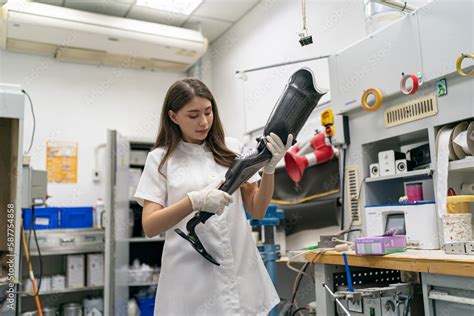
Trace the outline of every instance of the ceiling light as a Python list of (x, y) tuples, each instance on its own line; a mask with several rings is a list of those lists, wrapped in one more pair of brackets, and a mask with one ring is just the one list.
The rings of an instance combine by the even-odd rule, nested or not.
[(203, 0), (137, 0), (135, 5), (143, 6), (160, 10), (176, 13), (180, 14), (189, 15), (201, 4)]

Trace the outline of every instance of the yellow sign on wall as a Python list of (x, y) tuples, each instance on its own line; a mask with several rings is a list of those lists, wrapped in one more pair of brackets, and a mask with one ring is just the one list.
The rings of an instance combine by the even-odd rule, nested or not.
[(64, 142), (52, 141), (47, 143), (47, 164), (48, 182), (59, 183), (77, 183), (77, 173), (78, 151), (78, 144), (75, 142)]

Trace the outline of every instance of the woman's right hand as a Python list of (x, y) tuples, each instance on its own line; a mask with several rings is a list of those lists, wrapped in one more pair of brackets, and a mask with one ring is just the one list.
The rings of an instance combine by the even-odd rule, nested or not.
[(203, 189), (198, 191), (194, 191), (187, 193), (192, 205), (194, 211), (203, 211), (220, 215), (222, 214), (225, 207), (229, 205), (232, 201), (232, 197), (228, 193), (218, 189), (217, 188), (222, 184), (223, 180), (222, 180), (217, 183), (213, 183)]

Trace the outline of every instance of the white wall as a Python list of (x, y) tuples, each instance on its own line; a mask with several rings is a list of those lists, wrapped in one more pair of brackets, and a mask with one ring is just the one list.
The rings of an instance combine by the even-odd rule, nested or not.
[[(241, 137), (244, 129), (243, 98), (242, 88), (243, 82), (236, 78), (235, 71), (295, 60), (304, 59), (333, 53), (358, 40), (365, 36), (365, 17), (363, 0), (307, 0), (307, 25), (309, 32), (313, 37), (314, 44), (301, 47), (298, 41), (298, 33), (302, 28), (301, 1), (289, 0), (264, 0), (251, 11), (227, 32), (212, 44), (209, 53), (212, 57), (213, 91), (220, 107), (226, 131), (230, 136)], [(323, 73), (316, 73), (317, 76), (328, 76), (327, 70)]]
[[(50, 205), (92, 205), (102, 193), (102, 187), (91, 180), (94, 167), (94, 147), (106, 142), (106, 129), (116, 129), (123, 135), (136, 138), (147, 138), (154, 142), (159, 122), (159, 117), (165, 93), (172, 82), (184, 76), (178, 73), (141, 71), (60, 62), (50, 58), (11, 53), (0, 50), (0, 83), (21, 84), (30, 95), (33, 101), (36, 117), (36, 134), (31, 154), (33, 168), (46, 170), (46, 142), (52, 140), (72, 141), (78, 143), (78, 184), (48, 184), (48, 193), (53, 197), (48, 201)], [(29, 145), (32, 128), (32, 120), (28, 102), (26, 103), (24, 141), (25, 151)]]
[[(48, 201), (52, 205), (91, 205), (102, 193), (100, 186), (92, 182), (92, 171), (94, 167), (94, 147), (106, 141), (106, 129), (116, 129), (126, 136), (151, 139), (155, 137), (164, 93), (171, 83), (185, 75), (174, 73), (138, 71), (59, 62), (53, 59), (0, 51), (0, 82), (20, 84), (29, 92), (34, 102), (37, 121), (35, 141), (31, 152), (33, 168), (46, 169), (46, 140), (61, 140), (79, 142), (78, 184), (49, 184), (49, 194), (53, 197)], [(211, 46), (209, 52), (201, 62), (202, 78), (211, 88), (218, 102), (227, 135), (241, 137), (243, 133), (243, 110), (239, 82), (235, 75), (236, 70), (327, 54), (343, 47), (364, 35), (363, 0), (329, 1), (308, 1), (308, 28), (316, 43), (302, 49), (299, 44), (297, 33), (301, 28), (301, 1), (288, 1), (264, 0)], [(27, 108), (24, 138), (25, 148), (29, 143), (32, 127), (31, 114)]]
[[(227, 134), (235, 137), (242, 138), (244, 134), (245, 119), (244, 108), (249, 107), (244, 101), (244, 90), (248, 91), (249, 87), (245, 87), (246, 83), (236, 77), (235, 72), (237, 71), (290, 61), (310, 58), (334, 53), (339, 50), (366, 36), (364, 0), (307, 0), (307, 27), (309, 32), (313, 37), (313, 44), (300, 47), (298, 33), (302, 28), (302, 16), (301, 1), (287, 0), (264, 0), (251, 11), (227, 32), (211, 45), (209, 54), (212, 61), (212, 67), (213, 91), (221, 110), (223, 122)], [(291, 236), (287, 240), (287, 249), (293, 249), (313, 244), (318, 240), (321, 233), (332, 233), (327, 230), (338, 231), (337, 226), (323, 230), (309, 230), (300, 232)], [(328, 82), (329, 73), (327, 67), (322, 67), (314, 70), (317, 77), (324, 77), (323, 81)], [(262, 83), (261, 93), (270, 93), (270, 89), (264, 89), (266, 83)], [(309, 120), (312, 125), (316, 122), (314, 118)], [(249, 72), (248, 77), (256, 75)], [(301, 68), (306, 63), (300, 63)]]
[[(256, 7), (211, 45), (209, 54), (212, 62), (212, 88), (221, 110), (224, 126), (227, 134), (239, 138), (243, 138), (245, 125), (245, 120), (244, 110), (250, 106), (246, 102), (248, 96), (243, 93), (249, 90), (245, 82), (237, 78), (236, 71), (249, 69), (296, 60), (306, 59), (319, 56), (332, 54), (365, 37), (367, 33), (364, 0), (307, 0), (307, 25), (309, 32), (313, 37), (314, 43), (305, 47), (301, 47), (298, 41), (298, 33), (302, 28), (301, 0), (262, 0)], [(317, 231), (307, 230), (296, 234), (287, 239), (288, 249), (314, 244), (319, 238), (320, 233), (326, 234), (331, 232), (321, 230)], [(314, 70), (317, 77), (329, 78), (328, 68), (322, 67)], [(317, 127), (317, 110), (300, 134), (310, 127)], [(260, 93), (264, 95), (270, 93), (272, 89), (265, 88), (265, 82), (261, 82)], [(420, 0), (413, 3), (417, 8), (425, 5), (430, 0)], [(277, 75), (284, 66), (273, 71)], [(301, 68), (311, 63), (300, 63)], [(254, 76), (255, 72), (250, 72), (247, 77)], [(261, 78), (264, 71), (258, 71)], [(249, 87), (254, 90), (259, 88)]]

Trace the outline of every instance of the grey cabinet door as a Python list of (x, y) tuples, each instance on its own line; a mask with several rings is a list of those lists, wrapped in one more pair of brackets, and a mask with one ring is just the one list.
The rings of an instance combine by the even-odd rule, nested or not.
[(128, 270), (129, 250), (128, 245), (129, 229), (128, 225), (129, 221), (129, 156), (130, 148), (129, 141), (114, 130), (107, 131), (106, 175), (106, 179), (105, 183), (106, 187), (105, 210), (106, 225), (105, 266), (105, 286), (104, 291), (105, 315), (127, 315), (128, 291)]

